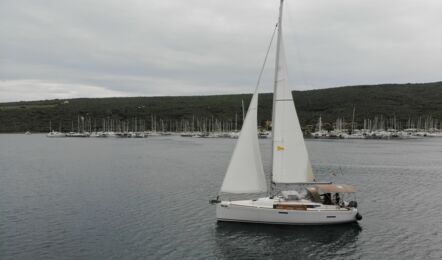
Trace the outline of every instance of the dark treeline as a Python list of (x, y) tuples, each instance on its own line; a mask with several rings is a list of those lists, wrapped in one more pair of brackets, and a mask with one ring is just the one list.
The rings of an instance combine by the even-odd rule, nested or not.
[[(242, 99), (247, 110), (251, 95), (247, 94), (234, 95), (157, 97), (99, 98), (86, 98), (63, 100), (51, 100), (23, 102), (0, 103), (0, 132), (47, 132), (49, 128), (49, 121), (52, 121), (52, 127), (57, 130), (61, 127), (61, 131), (71, 131), (72, 122), (76, 123), (79, 116), (100, 122), (104, 119), (123, 120), (132, 120), (136, 118), (145, 122), (146, 128), (150, 130), (151, 118), (170, 122), (188, 120), (195, 118), (234, 122), (238, 117), (238, 125), (242, 125)], [(293, 93), (302, 126), (315, 126), (320, 115), (324, 124), (333, 124), (337, 118), (344, 118), (346, 122), (351, 122), (353, 110), (355, 106), (355, 120), (357, 127), (362, 127), (365, 119), (382, 115), (387, 118), (394, 117), (405, 125), (410, 119), (415, 120), (420, 117), (431, 117), (442, 121), (442, 82), (416, 84), (391, 84), (344, 87), (304, 91), (294, 91)], [(259, 122), (263, 127), (267, 121), (271, 120), (272, 94), (260, 94), (259, 107)]]

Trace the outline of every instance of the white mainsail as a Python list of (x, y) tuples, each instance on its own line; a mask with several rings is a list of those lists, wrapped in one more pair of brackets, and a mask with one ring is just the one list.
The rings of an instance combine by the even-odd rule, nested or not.
[(259, 146), (257, 132), (257, 119), (258, 97), (257, 91), (255, 91), (249, 106), (248, 111), (232, 156), (220, 191), (227, 193), (251, 193), (266, 192), (267, 187), (262, 162)]
[(282, 3), (281, 5), (280, 16), (278, 25), (277, 52), (275, 78), (272, 127), (273, 127), (273, 156), (272, 177), (273, 183), (294, 183), (313, 182), (314, 178), (302, 132), (292, 96), (291, 90), (288, 84), (287, 68), (282, 33)]

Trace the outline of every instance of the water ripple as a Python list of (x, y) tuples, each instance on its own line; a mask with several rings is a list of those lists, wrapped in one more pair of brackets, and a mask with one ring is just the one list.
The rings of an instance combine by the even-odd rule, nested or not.
[[(316, 227), (293, 227), (231, 223), (215, 223), (215, 207), (207, 202), (217, 194), (236, 140), (180, 138), (172, 137), (137, 140), (115, 139), (68, 139), (50, 140), (41, 136), (0, 135), (0, 231), (0, 259), (7, 259), (402, 259), (441, 259), (442, 221), (440, 217), (442, 180), (441, 139), (425, 139), (401, 142), (356, 140), (348, 141), (307, 141), (317, 179), (354, 184), (358, 191), (357, 197), (364, 219), (360, 224)], [(264, 166), (267, 173), (270, 169), (270, 140), (263, 140), (261, 144)]]

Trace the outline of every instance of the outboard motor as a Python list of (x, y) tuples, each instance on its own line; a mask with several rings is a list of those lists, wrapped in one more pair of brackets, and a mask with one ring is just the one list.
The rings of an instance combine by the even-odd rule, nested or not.
[(350, 201), (348, 205), (348, 207), (358, 208), (357, 207), (357, 202), (355, 201)]
[(357, 221), (363, 220), (362, 219), (362, 215), (359, 213), (357, 213), (355, 217)]

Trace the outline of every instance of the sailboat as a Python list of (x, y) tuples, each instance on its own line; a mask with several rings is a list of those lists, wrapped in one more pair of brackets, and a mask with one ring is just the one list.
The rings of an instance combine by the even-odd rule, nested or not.
[(49, 127), (50, 131), (47, 135), (47, 137), (53, 138), (56, 137), (65, 137), (65, 134), (60, 131), (58, 132), (52, 129), (52, 124), (50, 120), (50, 125)]
[(322, 129), (322, 118), (323, 117), (319, 116), (317, 127), (319, 129), (315, 132), (311, 133), (311, 136), (315, 138), (324, 138), (328, 136), (328, 132)]
[[(279, 17), (277, 27), (276, 59), (273, 102), (272, 129), (272, 168), (269, 185), (267, 185), (260, 152), (257, 131), (258, 87), (256, 88), (251, 100), (246, 117), (219, 193), (216, 199), (209, 202), (216, 205), (216, 216), (218, 221), (246, 222), (270, 224), (306, 225), (347, 223), (359, 220), (363, 217), (358, 212), (356, 200), (348, 202), (343, 199), (354, 194), (355, 190), (352, 186), (343, 184), (335, 184), (328, 182), (317, 182), (314, 176), (295, 107), (291, 91), (288, 84), (287, 71), (282, 34), (282, 24), (283, 0), (280, 0)], [(225, 194), (247, 194), (267, 192), (267, 196), (248, 200), (240, 200), (220, 199)], [(282, 188), (293, 186), (293, 190), (286, 190)]]

